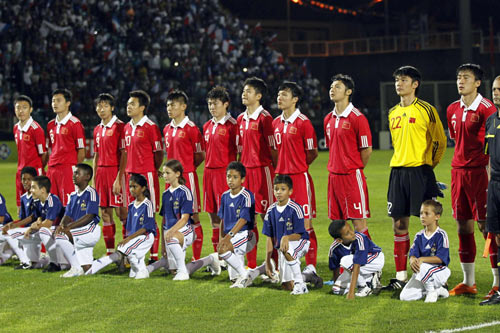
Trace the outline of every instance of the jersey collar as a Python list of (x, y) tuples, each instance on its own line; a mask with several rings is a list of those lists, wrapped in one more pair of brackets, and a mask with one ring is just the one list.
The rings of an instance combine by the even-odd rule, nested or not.
[(460, 106), (465, 110), (470, 111), (468, 110), (475, 111), (476, 111), (483, 97), (482, 96), (479, 92), (472, 104), (468, 107), (465, 105), (461, 97), (460, 102)]
[(118, 118), (117, 119), (116, 115), (113, 115), (112, 119), (111, 119), (105, 126), (101, 120), (101, 126), (109, 128), (111, 128), (114, 124)]
[(248, 108), (245, 112), (243, 116), (243, 118), (247, 121), (251, 119), (252, 120), (257, 120), (257, 119), (262, 111), (264, 110), (261, 104), (249, 117), (248, 112)]
[(66, 124), (72, 116), (72, 113), (70, 112), (60, 121), (59, 122), (57, 117), (56, 115), (55, 122), (58, 125), (66, 125)]
[(130, 122), (133, 127), (139, 126), (143, 126), (144, 124), (148, 119), (147, 115), (144, 115), (142, 119), (136, 124), (134, 124), (132, 119), (131, 118)]
[(231, 116), (228, 112), (223, 118), (218, 121), (214, 121), (216, 120), (213, 118), (210, 120), (215, 124), (219, 124), (224, 125), (226, 122)]
[(86, 185), (88, 186), (83, 190), (80, 192), (78, 188), (76, 191), (78, 197), (79, 197), (89, 189), (90, 185)]
[(295, 111), (288, 119), (284, 119), (283, 114), (283, 112), (280, 117), (280, 118), (282, 122), (285, 122), (294, 123), (294, 121), (298, 118), (301, 113), (299, 109), (297, 107)]
[(25, 132), (27, 132), (29, 128), (32, 124), (34, 120), (32, 119), (34, 118), (30, 117), (24, 126), (24, 127), (21, 128), (20, 126), (20, 122), (17, 123), (19, 124), (17, 124), (20, 130), (20, 131)]
[(232, 199), (233, 199), (239, 196), (245, 189), (245, 187), (242, 187), (240, 191), (235, 195), (232, 194), (230, 190), (229, 189), (229, 194)]
[(345, 110), (339, 115), (336, 113), (336, 109), (334, 106), (333, 112), (332, 110), (334, 116), (338, 117), (342, 117), (347, 118), (352, 111), (354, 107), (352, 103), (349, 103)]
[(185, 126), (189, 121), (189, 120), (188, 116), (185, 116), (183, 120), (177, 125), (176, 125), (174, 120), (173, 119), (170, 123), (171, 127), (178, 128), (184, 128)]
[(138, 203), (137, 204), (137, 200), (134, 200), (133, 205), (134, 203), (134, 207), (137, 209), (138, 208), (146, 202), (146, 200), (148, 200), (146, 197), (142, 202)]

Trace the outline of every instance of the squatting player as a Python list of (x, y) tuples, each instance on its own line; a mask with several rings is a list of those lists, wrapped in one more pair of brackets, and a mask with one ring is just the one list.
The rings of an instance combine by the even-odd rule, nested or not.
[(167, 160), (174, 159), (180, 161), (184, 169), (184, 175), (186, 179), (186, 185), (191, 191), (193, 195), (193, 213), (192, 218), (194, 222), (194, 229), (196, 238), (192, 245), (194, 259), (200, 259), (203, 242), (203, 233), (202, 226), (200, 222), (199, 213), (201, 209), (199, 183), (196, 168), (202, 163), (205, 158), (201, 133), (197, 126), (190, 120), (186, 113), (188, 102), (188, 97), (185, 92), (178, 90), (174, 90), (167, 96), (166, 103), (167, 112), (171, 122), (165, 126), (163, 132), (167, 156)]
[[(450, 291), (451, 296), (463, 294), (477, 294), (477, 289), (475, 283), (475, 264), (476, 246), (474, 236), (474, 221), (478, 222), (479, 229), (484, 232), (486, 217), (486, 207), (488, 179), (486, 167), (488, 163), (488, 156), (483, 153), (484, 146), (485, 124), (488, 117), (496, 111), (492, 102), (484, 98), (477, 92), (481, 83), (483, 72), (479, 65), (473, 64), (463, 64), (457, 68), (457, 88), (461, 98), (448, 106), (447, 113), (447, 118), (450, 137), (455, 140), (455, 150), (451, 165), (451, 196), (453, 216), (457, 222), (459, 241), (459, 255), (464, 277), (463, 281)], [(497, 282), (493, 285), (498, 285), (497, 269), (493, 273)], [(496, 258), (492, 257), (492, 267), (496, 267)], [(496, 249), (493, 249), (493, 254), (496, 255)], [(491, 243), (495, 246), (495, 242)]]
[(47, 126), (48, 139), (48, 145), (51, 149), (51, 153), (49, 157), (47, 175), (51, 182), (51, 193), (59, 197), (63, 206), (66, 206), (69, 196), (75, 189), (72, 178), (73, 174), (73, 169), (76, 164), (83, 162), (85, 155), (85, 139), (83, 126), (79, 119), (73, 116), (69, 109), (71, 104), (72, 94), (68, 89), (56, 89), (52, 94), (52, 107), (55, 114), (56, 112), (56, 118), (50, 121)]
[(294, 190), (291, 197), (295, 202), (301, 206), (304, 212), (304, 219), (305, 227), (309, 235), (310, 243), (309, 251), (306, 255), (306, 263), (316, 266), (317, 250), (317, 239), (312, 224), (312, 218), (316, 217), (316, 208), (314, 186), (312, 178), (308, 172), (309, 165), (315, 160), (318, 155), (317, 142), (316, 134), (310, 120), (297, 107), (300, 101), (302, 94), (302, 88), (294, 82), (285, 81), (278, 89), (278, 95), (277, 99), (278, 107), (282, 111), (282, 115), (273, 120), (273, 124), (275, 141), (278, 152), (278, 160), (276, 168), (276, 174), (285, 174), (290, 176), (293, 182)]
[(372, 151), (372, 138), (368, 120), (351, 102), (354, 91), (354, 81), (349, 75), (337, 74), (332, 79), (332, 83), (330, 87), (330, 98), (335, 104), (334, 109), (324, 118), (324, 129), (327, 147), (329, 148), (329, 160), (327, 168), (329, 172), (328, 191), (328, 206), (329, 218), (333, 220), (351, 219), (356, 231), (370, 237), (365, 219), (370, 216), (367, 185), (363, 170), (367, 164)]
[(391, 172), (387, 197), (388, 201), (388, 215), (392, 218), (394, 234), (394, 252), (396, 271), (396, 278), (391, 280), (389, 285), (383, 289), (393, 290), (403, 288), (407, 277), (407, 259), (410, 243), (408, 231), (410, 215), (420, 216), (420, 208), (423, 201), (436, 197), (439, 191), (436, 184), (433, 168), (439, 163), (446, 147), (446, 138), (441, 121), (437, 112), (433, 106), (417, 97), (421, 81), (421, 75), (415, 67), (409, 66), (404, 66), (397, 69), (393, 74), (396, 92), (400, 98), (400, 103), (390, 110), (388, 116), (394, 151), (390, 164)]
[[(148, 94), (140, 89), (129, 93), (129, 98), (127, 104), (127, 114), (131, 119), (125, 126), (124, 131), (126, 151), (127, 152), (126, 175), (127, 179), (126, 183), (130, 184), (130, 176), (134, 173), (141, 174), (146, 178), (153, 208), (157, 211), (159, 210), (159, 185), (158, 172), (163, 160), (163, 151), (161, 141), (161, 134), (158, 126), (145, 115), (150, 103), (150, 98)], [(158, 260), (158, 251), (159, 241), (157, 229), (154, 234), (155, 238), (151, 251), (150, 261), (154, 261)], [(128, 199), (128, 205), (134, 200), (130, 193), (130, 187), (127, 187)]]
[[(246, 106), (246, 110), (238, 116), (237, 120), (239, 129), (239, 159), (246, 169), (246, 174), (244, 186), (252, 192), (255, 196), (255, 213), (261, 215), (262, 220), (264, 219), (267, 209), (274, 201), (273, 190), (273, 185), (274, 167), (277, 161), (277, 154), (274, 142), (272, 123), (273, 119), (269, 112), (265, 110), (261, 104), (262, 99), (267, 92), (267, 86), (262, 79), (256, 77), (252, 77), (245, 80), (242, 95), (242, 103)], [(252, 268), (256, 267), (257, 246), (255, 246), (252, 251), (247, 254), (248, 263), (248, 267)], [(259, 235), (257, 225), (255, 222), (254, 231), (258, 243)]]

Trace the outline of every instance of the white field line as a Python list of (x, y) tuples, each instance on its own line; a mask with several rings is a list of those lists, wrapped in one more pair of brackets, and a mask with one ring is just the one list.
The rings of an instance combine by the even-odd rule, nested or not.
[(486, 327), (495, 326), (500, 325), (500, 321), (494, 321), (490, 322), (476, 325), (468, 326), (463, 327), (454, 329), (447, 329), (439, 331), (429, 331), (426, 333), (449, 333), (467, 331), (480, 329)]

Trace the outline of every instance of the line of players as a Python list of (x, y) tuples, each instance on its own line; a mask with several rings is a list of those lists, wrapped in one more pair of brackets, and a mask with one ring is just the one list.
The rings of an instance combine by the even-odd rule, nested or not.
[[(199, 189), (195, 169), (206, 158), (204, 174), (204, 208), (209, 214), (213, 229), (212, 242), (216, 250), (220, 235), (218, 211), (220, 204), (220, 194), (227, 189), (225, 167), (239, 155), (248, 172), (244, 185), (256, 194), (256, 212), (263, 215), (273, 199), (271, 185), (273, 173), (291, 175), (295, 190), (292, 196), (302, 207), (311, 244), (305, 263), (315, 265), (317, 245), (311, 221), (315, 214), (314, 187), (307, 168), (317, 155), (316, 136), (309, 120), (297, 108), (302, 92), (296, 84), (287, 81), (279, 88), (278, 106), (284, 113), (273, 121), (268, 112), (259, 104), (267, 89), (263, 80), (252, 78), (245, 82), (241, 100), (247, 108), (235, 121), (227, 112), (229, 97), (224, 88), (215, 87), (206, 98), (213, 118), (203, 126), (203, 136), (185, 114), (188, 102), (187, 95), (177, 90), (167, 96), (167, 111), (172, 120), (163, 131), (168, 159), (178, 159), (185, 168), (187, 185), (193, 192), (194, 231), (197, 235), (193, 250), (194, 259), (199, 259), (203, 237), (198, 214), (200, 210)], [(397, 272), (388, 289), (401, 289), (407, 279), (406, 269), (409, 246), (408, 224), (410, 215), (420, 216), (420, 203), (438, 194), (432, 169), (439, 163), (446, 145), (444, 131), (435, 108), (416, 97), (421, 81), (420, 73), (412, 66), (403, 66), (394, 73), (396, 91), (402, 101), (389, 112), (390, 129), (395, 150), (391, 163), (391, 176), (388, 194), (388, 211), (393, 220), (395, 236), (394, 251)], [(460, 255), (465, 281), (452, 290), (449, 294), (475, 293), (474, 272), (475, 245), (473, 236), (475, 219), (484, 231), (487, 176), (485, 166), (489, 158), (483, 154), (485, 121), (497, 109), (477, 92), (483, 73), (478, 65), (464, 64), (457, 71), (457, 84), (461, 100), (450, 105), (447, 114), (450, 136), (457, 141), (452, 167), (452, 193), (453, 211), (459, 227)], [(127, 113), (131, 120), (126, 126), (113, 116), (114, 100), (111, 95), (101, 94), (97, 101), (97, 111), (103, 122), (94, 130), (94, 159), (96, 187), (100, 195), (109, 199), (101, 200), (104, 238), (109, 252), (114, 248), (114, 224), (112, 220), (112, 207), (122, 207), (119, 194), (131, 201), (130, 193), (125, 194), (127, 180), (133, 172), (146, 176), (154, 207), (158, 211), (159, 193), (157, 171), (164, 158), (159, 130), (145, 115), (150, 100), (143, 91), (133, 91), (127, 104)], [(369, 216), (368, 193), (363, 172), (371, 153), (371, 135), (367, 119), (350, 103), (355, 84), (347, 75), (338, 75), (331, 79), (330, 96), (336, 107), (324, 120), (327, 145), (330, 149), (328, 199), (330, 219), (351, 219), (357, 231), (369, 236), (366, 220)], [(71, 96), (67, 90), (56, 90), (53, 95), (53, 108), (58, 117), (48, 125), (49, 145), (52, 149), (47, 176), (58, 174), (54, 182), (58, 194), (63, 198), (75, 188), (69, 183), (71, 166), (83, 159), (83, 126), (69, 111)], [(29, 98), (23, 97), (16, 101), (16, 115), (21, 119), (15, 130), (16, 142), (35, 141), (41, 129), (30, 117), (21, 118), (23, 105), (30, 114), (31, 104)], [(33, 155), (39, 156), (40, 165), (35, 165), (41, 173), (46, 157), (42, 140), (38, 140)], [(494, 282), (490, 297), (498, 288), (498, 271), (493, 269)], [(249, 268), (256, 267), (254, 251), (247, 257)], [(496, 267), (495, 242), (491, 242), (492, 266)], [(158, 246), (153, 245), (152, 259), (157, 259)], [(117, 213), (123, 222), (126, 215), (118, 208)], [(64, 158), (70, 149), (74, 158)], [(120, 126), (124, 134), (119, 136)]]

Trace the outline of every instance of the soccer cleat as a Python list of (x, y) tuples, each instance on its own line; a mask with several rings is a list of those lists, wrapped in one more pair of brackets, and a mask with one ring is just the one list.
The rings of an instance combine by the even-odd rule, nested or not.
[(357, 294), (356, 292), (355, 295), (357, 297), (364, 297), (368, 296), (372, 294), (372, 288), (371, 288), (367, 285), (358, 290)]
[(428, 291), (424, 302), (427, 303), (435, 303), (437, 301), (439, 294), (437, 290), (430, 290), (432, 291)]
[(248, 276), (244, 277), (239, 276), (236, 280), (230, 287), (231, 288), (245, 288), (253, 282), (250, 281), (249, 283), (250, 278)]
[(190, 278), (188, 273), (181, 272), (177, 272), (173, 279), (175, 281), (182, 281), (189, 280), (189, 278)]
[(388, 285), (381, 288), (381, 290), (388, 291), (394, 291), (403, 289), (406, 284), (406, 282), (394, 278), (392, 279), (391, 279), (389, 284)]
[(31, 264), (29, 263), (22, 263), (19, 265), (14, 267), (15, 270), (24, 270), (31, 269), (33, 268)]
[(61, 269), (60, 265), (56, 264), (52, 262), (42, 271), (43, 273), (50, 272), (56, 272), (61, 271)]
[(210, 256), (211, 256), (213, 260), (211, 264), (208, 265), (211, 271), (211, 274), (212, 276), (217, 275), (217, 276), (221, 274), (221, 267), (218, 252), (217, 254), (216, 252), (209, 255)]
[(294, 284), (294, 287), (291, 293), (289, 294), (294, 295), (299, 295), (308, 293), (308, 290), (306, 284), (303, 282), (299, 282)]
[(499, 291), (499, 287), (497, 286), (496, 286), (492, 287), (492, 288), (487, 295), (482, 298), (485, 300), (487, 300), (488, 299), (497, 292)]
[(469, 286), (463, 283), (460, 283), (454, 287), (449, 293), (450, 296), (467, 295), (473, 295), (477, 294), (477, 288), (475, 283), (473, 286)]
[(493, 305), (500, 304), (500, 292), (495, 292), (490, 298), (479, 303), (480, 306), (487, 305)]
[(343, 288), (338, 285), (334, 284), (332, 287), (332, 289), (331, 293), (335, 295), (343, 295), (347, 293), (347, 289), (345, 288)]
[(148, 265), (150, 265), (156, 262), (158, 260), (156, 259), (150, 258), (148, 262)]
[(129, 274), (130, 279), (131, 278), (135, 278), (137, 274), (137, 271), (136, 271), (131, 267)]
[(382, 271), (377, 271), (379, 272), (374, 273), (372, 278), (371, 283), (372, 290), (383, 288), (382, 287), (380, 279), (382, 274)]
[(149, 273), (147, 269), (143, 269), (143, 270), (138, 271), (135, 276), (135, 279), (144, 279), (149, 278)]
[(68, 278), (81, 276), (84, 275), (84, 272), (82, 268), (80, 267), (72, 267), (70, 270), (59, 276), (63, 278)]
[(323, 287), (323, 279), (319, 276), (318, 276), (316, 272), (316, 268), (312, 265), (307, 265), (305, 269), (303, 270), (303, 274), (310, 274), (310, 281), (308, 281), (310, 285), (314, 286), (314, 288), (319, 289)]
[(437, 288), (438, 296), (443, 298), (447, 298), (449, 297), (449, 293), (447, 289), (444, 287), (440, 287), (438, 290)]

